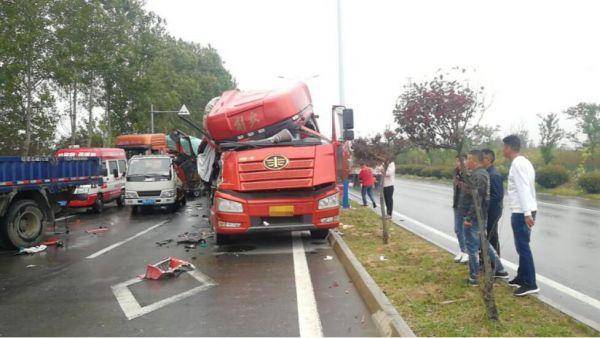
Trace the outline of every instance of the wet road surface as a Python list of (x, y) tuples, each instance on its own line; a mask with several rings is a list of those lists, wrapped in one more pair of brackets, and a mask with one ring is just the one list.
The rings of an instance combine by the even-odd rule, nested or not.
[[(600, 330), (600, 203), (576, 198), (564, 198), (538, 194), (538, 211), (536, 223), (532, 233), (531, 245), (541, 290), (540, 295), (546, 300)], [(394, 192), (394, 220), (416, 233), (453, 252), (458, 252), (458, 247), (453, 229), (452, 187), (447, 184), (404, 179), (397, 177)], [(504, 265), (514, 274), (518, 263), (510, 221), (510, 213), (505, 201), (505, 207), (499, 226), (499, 234), (501, 255), (508, 263)], [(360, 193), (354, 192), (355, 199)]]
[[(73, 217), (57, 222), (56, 235), (65, 243), (63, 248), (50, 247), (44, 252), (31, 255), (15, 256), (14, 252), (0, 251), (0, 336), (291, 336), (322, 334), (326, 336), (375, 336), (377, 332), (367, 309), (326, 240), (311, 240), (307, 233), (283, 233), (240, 238), (225, 246), (216, 246), (210, 238), (207, 247), (186, 248), (173, 242), (160, 246), (155, 242), (173, 239), (186, 232), (200, 232), (208, 230), (204, 200), (191, 201), (176, 214), (167, 214), (160, 211), (134, 215), (126, 208), (108, 207), (101, 216), (79, 212)], [(197, 274), (185, 273), (170, 279), (157, 281), (135, 280), (136, 276), (144, 273), (146, 265), (171, 255), (194, 263)], [(105, 233), (92, 234), (85, 231), (100, 226), (109, 228)]]

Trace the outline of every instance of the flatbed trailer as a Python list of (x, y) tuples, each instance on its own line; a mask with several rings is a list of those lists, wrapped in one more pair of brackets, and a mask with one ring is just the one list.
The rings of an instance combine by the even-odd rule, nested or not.
[(56, 211), (60, 209), (61, 205), (65, 205), (72, 199), (75, 188), (80, 185), (91, 184), (103, 184), (100, 175), (100, 159), (95, 157), (62, 158), (41, 156), (35, 157), (0, 156), (0, 247), (9, 248), (34, 246), (41, 242), (45, 234), (46, 228), (54, 223)]

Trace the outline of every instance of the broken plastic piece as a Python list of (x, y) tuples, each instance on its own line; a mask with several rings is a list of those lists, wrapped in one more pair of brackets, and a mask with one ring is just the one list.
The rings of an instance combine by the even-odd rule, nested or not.
[(42, 251), (46, 250), (47, 246), (45, 245), (38, 245), (40, 246), (36, 246), (25, 248), (20, 248), (19, 250), (19, 254), (29, 254), (38, 253)]
[(100, 227), (98, 228), (90, 229), (86, 230), (86, 233), (97, 234), (104, 233), (108, 231), (109, 231), (109, 229), (104, 227)]
[(155, 243), (159, 246), (162, 246), (169, 243), (173, 242), (173, 239), (166, 239), (168, 240), (159, 241)]
[(154, 264), (147, 265), (146, 271), (145, 275), (141, 275), (140, 278), (147, 279), (157, 280), (162, 278), (175, 276), (182, 272), (187, 271), (194, 270), (195, 268), (192, 264), (186, 261), (176, 258), (168, 257)]
[(327, 255), (328, 256), (324, 257), (324, 260), (329, 261), (327, 260), (331, 260), (334, 258), (331, 256)]
[(41, 243), (41, 245), (50, 246), (56, 245), (57, 247), (61, 247), (63, 246), (63, 242), (55, 238), (53, 238)]
[(380, 255), (379, 258), (380, 261), (387, 261), (388, 260), (384, 255)]

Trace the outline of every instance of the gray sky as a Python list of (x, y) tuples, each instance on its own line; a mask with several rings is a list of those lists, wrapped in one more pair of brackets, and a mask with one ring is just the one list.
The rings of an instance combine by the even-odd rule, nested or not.
[[(438, 68), (458, 66), (476, 69), (475, 83), (485, 86), (493, 102), (484, 119), (484, 123), (501, 125), (504, 133), (524, 125), (537, 138), (537, 113), (558, 112), (581, 101), (600, 102), (600, 1), (426, 1), (342, 0), (344, 60), (347, 105), (354, 108), (358, 135), (368, 135), (381, 130), (394, 121), (391, 114), (397, 96), (408, 79), (421, 80), (430, 78)], [(318, 77), (307, 80), (316, 109), (322, 118), (321, 128), (328, 130), (331, 104), (338, 104), (336, 8), (336, 0), (244, 0), (199, 1), (195, 0), (147, 0), (146, 8), (166, 19), (169, 33), (183, 39), (211, 45), (217, 49), (242, 89), (258, 89), (284, 85), (291, 80), (278, 79), (279, 75), (295, 79), (306, 79), (318, 73)]]

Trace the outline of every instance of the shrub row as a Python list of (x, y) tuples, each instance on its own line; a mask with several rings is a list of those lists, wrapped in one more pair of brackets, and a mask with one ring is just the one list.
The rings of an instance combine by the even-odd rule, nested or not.
[(600, 171), (596, 171), (587, 173), (581, 175), (578, 180), (578, 185), (584, 190), (588, 193), (600, 193)]
[(536, 182), (543, 187), (548, 188), (554, 188), (563, 184), (569, 181), (569, 172), (564, 167), (556, 165), (550, 165), (537, 169), (536, 174)]
[(396, 171), (398, 174), (413, 175), (423, 177), (431, 177), (452, 179), (454, 175), (454, 170), (452, 167), (438, 166), (411, 165), (410, 165), (400, 165), (396, 167)]

